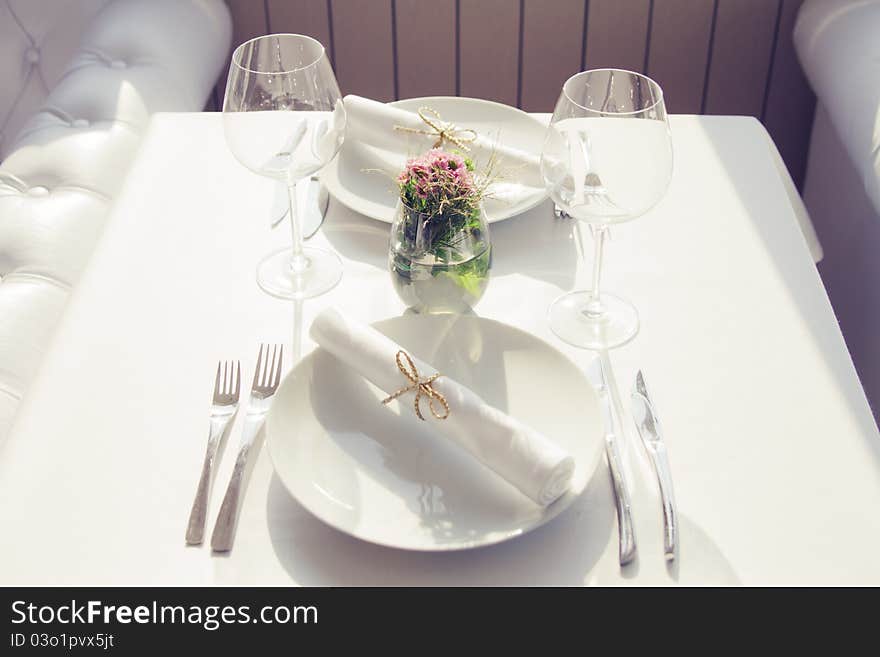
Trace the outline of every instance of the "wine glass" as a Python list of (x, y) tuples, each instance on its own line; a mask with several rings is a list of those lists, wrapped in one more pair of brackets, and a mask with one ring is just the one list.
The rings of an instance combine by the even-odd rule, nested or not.
[(320, 295), (335, 286), (341, 278), (342, 264), (338, 256), (331, 251), (303, 245), (302, 224), (296, 210), (296, 183), (303, 178), (313, 175), (333, 159), (341, 146), (344, 135), (346, 116), (335, 75), (321, 43), (307, 36), (292, 34), (272, 34), (255, 38), (238, 46), (232, 56), (223, 107), (224, 134), (229, 148), (240, 163), (255, 173), (282, 181), (287, 185), (293, 246), (269, 254), (257, 266), (257, 283), (268, 294), (287, 299), (302, 299)]
[(598, 69), (578, 73), (565, 81), (553, 114), (541, 155), (541, 172), (550, 196), (560, 209), (575, 219), (589, 224), (593, 233), (595, 250), (592, 289), (574, 291), (560, 297), (550, 307), (549, 318), (552, 331), (568, 344), (589, 349), (607, 349), (629, 342), (638, 332), (638, 314), (634, 306), (618, 297), (600, 292), (603, 247), (609, 225), (636, 218), (651, 209), (665, 195), (672, 173), (672, 148), (662, 90), (656, 82), (638, 73), (615, 69)]

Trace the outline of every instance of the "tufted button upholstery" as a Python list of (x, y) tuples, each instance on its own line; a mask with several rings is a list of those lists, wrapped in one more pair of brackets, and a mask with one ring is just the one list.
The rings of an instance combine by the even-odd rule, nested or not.
[(9, 140), (16, 136), (23, 125), (41, 105), (64, 73), (85, 31), (97, 13), (107, 4), (108, 0), (0, 0), (0, 83), (2, 87), (0, 98), (0, 160), (9, 149)]
[(200, 111), (223, 65), (230, 46), (231, 24), (228, 10), (221, 0), (0, 0), (0, 122), (0, 278), (0, 443), (8, 430), (17, 406), (37, 368), (69, 296), (101, 232), (110, 205), (135, 154), (151, 114), (158, 111)]
[(30, 65), (35, 65), (39, 63), (40, 59), (40, 52), (38, 48), (34, 46), (31, 46), (26, 49), (24, 58), (26, 63)]

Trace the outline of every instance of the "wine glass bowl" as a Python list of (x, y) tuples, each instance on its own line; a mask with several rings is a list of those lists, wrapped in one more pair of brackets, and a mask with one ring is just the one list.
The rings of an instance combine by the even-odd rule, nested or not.
[(628, 342), (638, 332), (638, 313), (632, 305), (620, 298), (600, 293), (602, 250), (608, 226), (633, 219), (646, 213), (662, 199), (670, 182), (672, 170), (672, 148), (662, 90), (653, 80), (637, 73), (615, 69), (599, 69), (576, 74), (566, 81), (556, 104), (542, 149), (541, 170), (548, 193), (559, 208), (572, 218), (592, 225), (595, 242), (592, 289), (565, 294), (550, 307), (550, 328), (563, 340), (576, 346), (594, 349), (606, 349)]
[(223, 107), (223, 129), (228, 147), (238, 161), (256, 174), (284, 181), (288, 187), (293, 247), (270, 254), (258, 265), (257, 282), (263, 290), (275, 296), (291, 299), (300, 299), (320, 295), (336, 285), (342, 274), (341, 262), (336, 254), (326, 250), (303, 246), (302, 228), (296, 209), (295, 185), (298, 181), (319, 171), (337, 154), (343, 142), (346, 119), (342, 98), (333, 70), (320, 43), (307, 36), (291, 34), (273, 34), (255, 38), (238, 46), (232, 56)]

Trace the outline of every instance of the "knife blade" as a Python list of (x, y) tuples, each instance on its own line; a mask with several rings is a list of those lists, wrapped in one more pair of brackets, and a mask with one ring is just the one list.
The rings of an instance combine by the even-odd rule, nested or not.
[(664, 532), (664, 553), (667, 560), (675, 559), (678, 539), (676, 509), (670, 466), (661, 426), (649, 394), (643, 373), (639, 370), (636, 376), (635, 387), (632, 393), (632, 414), (640, 437), (657, 477), (663, 510)]
[(631, 498), (623, 470), (623, 460), (617, 441), (611, 395), (601, 358), (596, 358), (588, 373), (591, 382), (597, 390), (604, 417), (605, 437), (605, 449), (617, 511), (619, 535), (619, 562), (622, 567), (632, 561), (636, 553), (636, 546), (631, 506)]

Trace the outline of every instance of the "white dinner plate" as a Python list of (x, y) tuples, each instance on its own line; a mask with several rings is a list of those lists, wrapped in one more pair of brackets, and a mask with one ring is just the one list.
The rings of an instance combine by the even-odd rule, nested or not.
[[(397, 199), (397, 192), (394, 179), (403, 167), (403, 158), (389, 159), (388, 153), (352, 140), (346, 140), (337, 157), (321, 171), (321, 181), (332, 197), (356, 212), (379, 221), (391, 223)], [(470, 128), (483, 135), (489, 135), (509, 146), (539, 155), (547, 127), (534, 117), (514, 107), (486, 100), (457, 97), (429, 97), (394, 101), (391, 105), (414, 112), (426, 105), (438, 111), (444, 121), (452, 122), (460, 128)], [(543, 189), (515, 186), (500, 180), (497, 189), (499, 198), (486, 198), (485, 209), (490, 223), (516, 216), (540, 204), (548, 196)]]
[[(315, 516), (339, 530), (369, 542), (397, 548), (427, 551), (459, 550), (501, 542), (538, 527), (564, 510), (583, 492), (602, 452), (603, 441), (597, 396), (579, 369), (560, 352), (532, 335), (496, 321), (470, 316), (404, 316), (377, 322), (374, 326), (413, 354), (480, 394), (489, 403), (539, 430), (573, 454), (576, 466), (570, 490), (546, 509), (540, 507), (456, 445), (432, 433), (429, 420), (422, 422), (395, 401), (383, 407), (384, 393), (319, 347), (292, 369), (279, 387), (266, 423), (268, 448), (276, 473), (292, 496)], [(400, 403), (412, 404), (411, 396)]]

